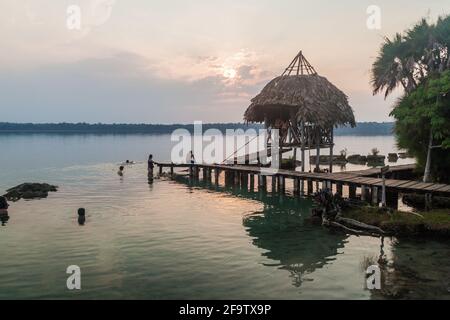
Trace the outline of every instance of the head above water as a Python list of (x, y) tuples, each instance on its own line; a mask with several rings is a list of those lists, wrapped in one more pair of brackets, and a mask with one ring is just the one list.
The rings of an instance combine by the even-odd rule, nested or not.
[(81, 216), (85, 216), (85, 209), (83, 208), (79, 208), (78, 211), (78, 215)]
[(121, 171), (125, 170), (124, 169), (124, 166), (120, 166), (119, 169)]

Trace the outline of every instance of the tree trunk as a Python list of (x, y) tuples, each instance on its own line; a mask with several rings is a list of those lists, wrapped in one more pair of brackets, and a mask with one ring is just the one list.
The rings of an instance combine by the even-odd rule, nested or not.
[(431, 155), (433, 140), (432, 130), (430, 127), (429, 145), (428, 143), (427, 157), (424, 174), (423, 181), (424, 182), (429, 182), (430, 180), (431, 159)]

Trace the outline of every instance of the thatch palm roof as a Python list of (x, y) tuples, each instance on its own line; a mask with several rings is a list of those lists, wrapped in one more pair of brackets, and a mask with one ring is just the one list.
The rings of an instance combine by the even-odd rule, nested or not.
[[(248, 122), (263, 122), (267, 119), (270, 123), (277, 119), (285, 120), (294, 119), (316, 124), (322, 127), (336, 126), (341, 125), (355, 125), (355, 121), (352, 109), (348, 103), (348, 97), (324, 77), (318, 75), (313, 68), (307, 61), (300, 52), (288, 67), (282, 75), (269, 82), (258, 95), (251, 100), (251, 104), (246, 111), (243, 118)], [(294, 70), (295, 74), (291, 75)]]

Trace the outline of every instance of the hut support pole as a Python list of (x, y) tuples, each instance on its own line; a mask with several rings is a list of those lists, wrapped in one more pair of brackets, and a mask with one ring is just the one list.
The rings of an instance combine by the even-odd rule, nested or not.
[(295, 171), (296, 166), (297, 156), (297, 149), (298, 148), (294, 147), (293, 154), (293, 164), (292, 164)]
[(331, 138), (330, 154), (329, 163), (329, 172), (332, 173), (333, 169), (333, 154), (334, 140), (333, 127), (331, 127), (331, 134), (330, 132)]
[(303, 120), (300, 125), (301, 129), (301, 164), (302, 172), (305, 172), (305, 138), (304, 125)]
[(316, 172), (320, 172), (320, 137), (320, 132), (318, 128), (316, 128), (316, 166), (315, 170)]

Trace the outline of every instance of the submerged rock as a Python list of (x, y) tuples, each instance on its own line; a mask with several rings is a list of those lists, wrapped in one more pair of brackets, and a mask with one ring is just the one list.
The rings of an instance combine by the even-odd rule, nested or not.
[(57, 186), (50, 185), (46, 183), (24, 183), (15, 187), (8, 189), (6, 194), (3, 195), (7, 200), (15, 202), (21, 199), (36, 199), (45, 198), (48, 196), (48, 192), (57, 192)]

